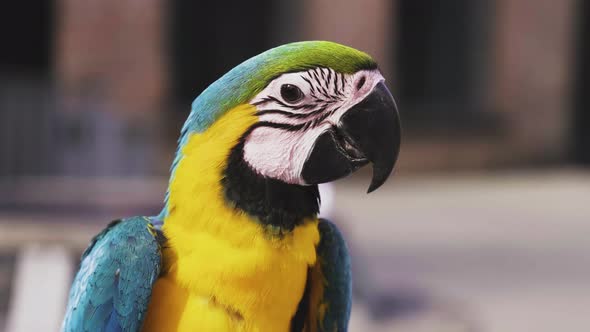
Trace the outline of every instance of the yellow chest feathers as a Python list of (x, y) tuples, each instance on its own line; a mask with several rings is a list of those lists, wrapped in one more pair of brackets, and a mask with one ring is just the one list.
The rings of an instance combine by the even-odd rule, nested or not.
[(165, 221), (163, 231), (168, 240), (168, 247), (164, 252), (164, 275), (156, 282), (143, 331), (288, 331), (291, 319), (304, 292), (308, 267), (314, 264), (316, 259), (315, 248), (319, 240), (316, 218), (308, 221), (283, 236), (272, 235), (248, 215), (229, 206), (224, 199), (220, 181), (225, 161), (230, 150), (236, 143), (243, 132), (256, 121), (251, 107), (244, 106), (229, 112), (204, 133), (192, 135), (183, 150), (184, 156), (178, 166), (170, 190), (168, 216)]

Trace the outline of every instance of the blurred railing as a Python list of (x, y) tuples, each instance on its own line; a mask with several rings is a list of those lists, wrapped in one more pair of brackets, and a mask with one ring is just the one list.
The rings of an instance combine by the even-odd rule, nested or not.
[(61, 321), (70, 283), (81, 253), (94, 235), (98, 233), (107, 223), (114, 219), (136, 215), (153, 215), (159, 212), (167, 180), (163, 178), (124, 178), (102, 177), (87, 178), (75, 177), (0, 177), (0, 332), (5, 326), (6, 332), (50, 331), (58, 330)]
[(161, 172), (161, 157), (158, 153), (158, 144), (167, 139), (157, 136), (158, 132), (153, 123), (126, 118), (117, 112), (118, 108), (104, 101), (98, 92), (87, 91), (76, 97), (60, 97), (51, 84), (39, 79), (12, 79), (8, 82), (0, 79), (0, 177), (6, 178), (31, 175), (40, 176), (103, 176), (146, 175)]

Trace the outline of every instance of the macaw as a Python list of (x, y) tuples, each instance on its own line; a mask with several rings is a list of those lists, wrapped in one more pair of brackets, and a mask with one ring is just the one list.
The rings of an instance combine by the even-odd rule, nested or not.
[(271, 49), (243, 62), (206, 88), (193, 102), (191, 112), (182, 129), (162, 212), (158, 216), (126, 218), (112, 223), (92, 240), (82, 257), (81, 265), (71, 288), (62, 331), (346, 331), (351, 308), (351, 281), (350, 262), (345, 241), (334, 223), (317, 217), (320, 203), (318, 184), (342, 178), (371, 163), (373, 170), (369, 193), (381, 186), (393, 170), (399, 151), (401, 131), (397, 107), (374, 60), (367, 54), (347, 46), (325, 41), (310, 41), (287, 44)]

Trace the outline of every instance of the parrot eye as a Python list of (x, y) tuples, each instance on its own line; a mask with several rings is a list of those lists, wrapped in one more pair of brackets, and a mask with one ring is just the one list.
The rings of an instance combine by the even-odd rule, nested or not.
[(366, 80), (365, 76), (362, 76), (360, 80), (358, 81), (357, 86), (357, 90), (360, 90), (364, 85), (366, 81)]
[(303, 97), (303, 93), (297, 86), (290, 84), (283, 84), (280, 91), (281, 95), (281, 96), (286, 102), (291, 103), (295, 103), (302, 99)]

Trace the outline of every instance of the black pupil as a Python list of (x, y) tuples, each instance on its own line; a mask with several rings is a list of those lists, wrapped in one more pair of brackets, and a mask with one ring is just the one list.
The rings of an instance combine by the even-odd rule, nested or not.
[(361, 76), (361, 78), (357, 84), (357, 90), (359, 90), (364, 86), (366, 79), (364, 75), (362, 78)]
[(291, 103), (299, 101), (303, 96), (303, 94), (301, 90), (296, 86), (291, 84), (285, 84), (281, 86), (281, 97), (286, 101)]

